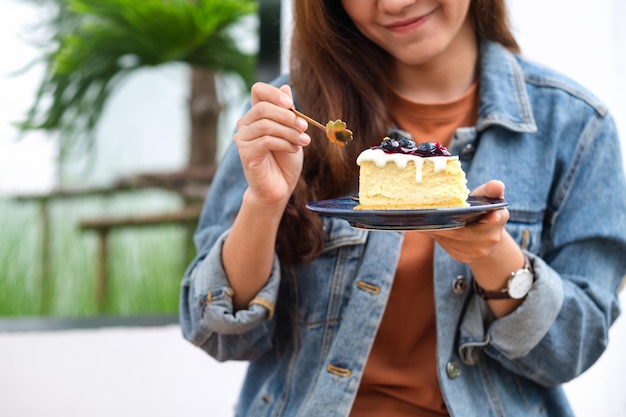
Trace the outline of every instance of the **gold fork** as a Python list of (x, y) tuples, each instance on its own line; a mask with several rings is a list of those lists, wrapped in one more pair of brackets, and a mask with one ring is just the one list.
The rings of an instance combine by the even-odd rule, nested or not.
[(304, 119), (311, 124), (325, 132), (326, 137), (333, 143), (339, 146), (344, 147), (349, 142), (353, 140), (353, 132), (347, 129), (346, 123), (338, 119), (335, 121), (329, 121), (325, 126), (306, 115), (292, 108), (291, 111), (298, 116)]

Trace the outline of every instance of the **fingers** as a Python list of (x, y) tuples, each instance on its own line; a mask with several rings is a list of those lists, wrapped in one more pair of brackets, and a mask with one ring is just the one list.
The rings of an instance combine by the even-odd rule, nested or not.
[[(510, 213), (505, 207), (488, 213), (458, 229), (445, 230), (430, 232), (431, 235), (450, 256), (463, 263), (469, 263), (489, 255), (500, 242), (505, 232), (504, 228), (510, 217)], [(505, 184), (497, 180), (491, 180), (473, 190), (470, 195), (491, 198), (504, 198)]]
[(505, 224), (509, 221), (510, 214), (506, 207), (486, 214), (476, 221), (469, 223), (462, 228), (428, 232), (439, 244), (446, 251), (455, 259), (464, 263), (469, 263), (477, 259), (488, 255), (500, 242)]
[(237, 128), (235, 139), (239, 147), (246, 146), (247, 142), (255, 141), (255, 145), (259, 145), (268, 150), (281, 152), (297, 152), (301, 146), (307, 146), (310, 142), (310, 137), (305, 132), (308, 126), (306, 121), (298, 117), (290, 110), (293, 106), (292, 96), (290, 87), (286, 85), (279, 88), (263, 83), (255, 83), (251, 91), (251, 99), (252, 105), (248, 112), (241, 117), (236, 124)]
[(510, 212), (505, 208), (501, 208), (503, 209), (496, 210), (488, 213), (482, 216), (474, 223), (470, 223), (469, 225), (477, 223), (482, 224), (489, 224), (495, 226), (504, 226), (508, 221), (510, 217)]
[(241, 118), (237, 124), (237, 130), (234, 139), (237, 144), (245, 146), (248, 142), (254, 142), (267, 148), (272, 151), (296, 151), (302, 146), (307, 146), (310, 142), (310, 138), (303, 130), (304, 127), (297, 117), (287, 110), (281, 110), (290, 114), (283, 115), (269, 104), (262, 102), (255, 106), (245, 115)]
[(258, 82), (251, 87), (251, 102), (253, 106), (260, 102), (264, 101), (272, 103), (283, 108), (288, 109), (294, 106), (291, 90), (288, 85), (284, 85), (278, 88), (266, 83)]
[[(481, 196), (489, 198), (504, 198), (505, 186), (503, 182), (498, 180), (491, 180), (477, 188), (470, 194), (474, 196)], [(488, 213), (473, 224), (489, 224), (497, 226), (504, 226), (508, 221), (510, 217), (509, 211), (505, 208)]]

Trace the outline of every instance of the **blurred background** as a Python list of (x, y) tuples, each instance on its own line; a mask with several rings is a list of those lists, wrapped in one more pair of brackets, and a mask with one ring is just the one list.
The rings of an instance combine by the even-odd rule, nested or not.
[[(2, 37), (0, 143), (0, 231), (0, 283), (5, 290), (0, 297), (0, 315), (81, 317), (99, 315), (171, 314), (176, 312), (178, 281), (193, 252), (190, 236), (214, 169), (251, 83), (265, 74), (259, 61), (260, 10), (256, 1), (190, 1), (75, 0), (2, 0), (0, 13)], [(279, 47), (277, 38), (273, 45), (274, 72), (278, 73)], [(280, 2), (268, 2), (269, 7), (279, 12)]]
[[(254, 80), (267, 81), (285, 69), (290, 19), (290, 1), (199, 0), (195, 2), (150, 0), (0, 0), (0, 305), (0, 416), (76, 415), (167, 416), (190, 412), (219, 417), (231, 415), (245, 365), (240, 363), (219, 364), (182, 340), (176, 321), (179, 284), (193, 250), (190, 239), (204, 195)], [(611, 108), (623, 139), (626, 135), (626, 3), (621, 0), (572, 1), (509, 0), (515, 33), (525, 55), (559, 70), (590, 89)], [(612, 330), (610, 348), (594, 368), (566, 387), (580, 416), (626, 417), (626, 357), (626, 319), (620, 318)]]

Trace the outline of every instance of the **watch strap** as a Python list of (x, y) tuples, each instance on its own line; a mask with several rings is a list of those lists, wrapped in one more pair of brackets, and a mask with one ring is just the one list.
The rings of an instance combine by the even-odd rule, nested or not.
[(484, 299), (512, 299), (508, 291), (508, 287), (503, 288), (498, 290), (486, 290), (481, 287), (477, 284), (476, 280), (474, 280), (474, 287), (475, 293)]
[[(509, 281), (507, 281), (507, 285), (503, 288), (496, 290), (487, 290), (479, 286), (475, 278), (473, 284), (475, 293), (484, 299), (496, 299), (494, 300), (503, 299), (513, 299), (509, 293)], [(524, 265), (521, 269), (525, 269), (530, 270), (534, 277), (534, 272), (528, 256), (524, 253)], [(509, 280), (518, 272), (516, 271), (511, 274)]]

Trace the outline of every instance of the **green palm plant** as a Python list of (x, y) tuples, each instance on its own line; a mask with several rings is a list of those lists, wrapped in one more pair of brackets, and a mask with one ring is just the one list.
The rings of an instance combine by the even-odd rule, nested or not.
[[(64, 158), (70, 151), (92, 146), (94, 130), (112, 92), (128, 74), (138, 69), (176, 62), (188, 64), (192, 69), (192, 92), (204, 91), (215, 104), (202, 116), (215, 119), (208, 125), (216, 127), (220, 107), (215, 90), (215, 73), (237, 73), (249, 87), (255, 76), (255, 55), (242, 50), (234, 38), (231, 28), (242, 18), (256, 12), (257, 5), (255, 0), (32, 0), (53, 6), (57, 12), (47, 24), (50, 37), (42, 44), (45, 73), (32, 106), (20, 127), (23, 131), (39, 129), (58, 133), (60, 138), (60, 157)], [(201, 152), (194, 150), (194, 116), (191, 108), (192, 121), (190, 165), (203, 165), (213, 163), (215, 156), (215, 144)], [(216, 142), (217, 133), (213, 131), (212, 137), (202, 137), (203, 141)]]

